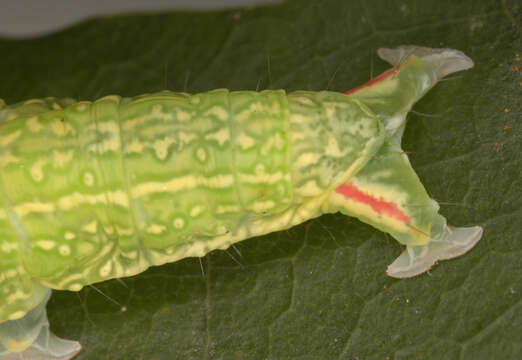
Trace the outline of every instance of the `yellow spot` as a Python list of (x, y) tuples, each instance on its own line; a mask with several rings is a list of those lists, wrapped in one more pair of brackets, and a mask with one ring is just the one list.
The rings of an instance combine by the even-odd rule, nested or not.
[(71, 240), (77, 237), (76, 236), (74, 233), (73, 233), (69, 231), (64, 234), (64, 238), (67, 240)]
[(136, 139), (133, 139), (132, 141), (127, 148), (127, 152), (132, 153), (140, 153), (143, 151), (144, 145)]
[(72, 160), (75, 151), (71, 150), (62, 152), (58, 150), (54, 150), (53, 153), (53, 166), (56, 168), (60, 168), (67, 164), (68, 162)]
[(66, 136), (69, 132), (73, 134), (74, 134), (74, 130), (72, 128), (69, 124), (64, 122), (65, 121), (61, 118), (57, 118), (51, 122), (51, 129), (53, 130), (54, 134), (60, 137)]
[(326, 155), (337, 158), (346, 155), (340, 149), (338, 143), (335, 138), (331, 137), (332, 138), (329, 138), (327, 146), (325, 152)]
[(90, 187), (91, 186), (93, 186), (94, 182), (94, 177), (92, 173), (88, 172), (86, 172), (83, 177), (83, 180), (84, 184)]
[(3, 251), (1, 252), (7, 253), (11, 252), (13, 250), (17, 250), (18, 248), (17, 243), (11, 243), (4, 241), (1, 246), (0, 249)]
[(204, 209), (202, 206), (196, 206), (191, 209), (190, 214), (191, 217), (195, 217), (202, 213)]
[(178, 134), (179, 144), (179, 150), (181, 150), (185, 144), (189, 144), (193, 140), (196, 138), (196, 135), (192, 133), (186, 133), (182, 131), (181, 130)]
[[(31, 339), (30, 343), (24, 342), (23, 341), (17, 342), (11, 342), (9, 346), (7, 347), (11, 350), (21, 350), (26, 348), (31, 344), (33, 340)], [(11, 320), (16, 320), (22, 318), (27, 313), (23, 311), (17, 311), (8, 315), (8, 319)], [(17, 347), (16, 344), (20, 344), (20, 347)]]
[(0, 155), (0, 165), (3, 167), (11, 163), (16, 163), (20, 161), (20, 159), (12, 155), (11, 152), (7, 152)]
[(102, 266), (99, 270), (99, 275), (103, 278), (107, 277), (110, 273), (112, 269), (112, 260), (109, 260), (107, 263)]
[(47, 213), (54, 212), (55, 208), (54, 204), (50, 203), (32, 202), (28, 202), (19, 205), (15, 207), (15, 213), (21, 218), (31, 213)]
[(185, 111), (181, 110), (179, 110), (176, 112), (176, 116), (179, 121), (184, 122), (189, 121), (191, 117), (189, 113)]
[(273, 184), (285, 178), (284, 177), (282, 172), (277, 172), (272, 174), (268, 173), (258, 173), (254, 175), (250, 174), (240, 173), (238, 176), (239, 180), (244, 183), (255, 184)]
[(296, 193), (297, 193), (302, 196), (309, 197), (317, 196), (323, 192), (323, 190), (317, 186), (317, 182), (314, 180), (309, 180), (302, 186), (296, 189)]
[(319, 155), (321, 154), (313, 153), (304, 153), (299, 156), (295, 162), (295, 167), (298, 168), (303, 168), (312, 165), (316, 164), (319, 160), (321, 156)]
[(29, 130), (34, 133), (38, 132), (44, 128), (45, 127), (38, 122), (38, 118), (37, 116), (33, 116), (27, 120), (26, 125)]
[(200, 102), (200, 98), (197, 96), (193, 96), (190, 98), (190, 102), (193, 104), (199, 104)]
[(88, 233), (95, 234), (97, 231), (97, 221), (95, 220), (83, 226), (82, 229), (83, 231)]
[(71, 254), (71, 250), (69, 246), (64, 244), (60, 246), (59, 246), (58, 250), (61, 255), (63, 256), (67, 256)]
[(147, 228), (146, 232), (150, 234), (160, 234), (166, 230), (166, 227), (163, 225), (156, 224), (152, 224)]
[(59, 110), (63, 108), (56, 102), (52, 104), (52, 108), (55, 110)]
[(230, 133), (228, 128), (226, 127), (221, 128), (221, 129), (214, 133), (207, 135), (205, 138), (209, 140), (216, 140), (219, 144), (221, 147), (226, 141), (230, 140)]
[(181, 218), (176, 218), (175, 220), (174, 218), (173, 224), (176, 229), (180, 229), (183, 228), (184, 224), (184, 220)]
[(197, 156), (199, 160), (203, 162), (204, 160), (205, 162), (206, 157), (206, 153), (204, 149), (202, 148), (198, 148), (198, 149), (196, 153)]
[(116, 232), (121, 236), (128, 236), (133, 235), (135, 231), (134, 230), (133, 228), (124, 228), (117, 226), (116, 228)]
[(17, 130), (8, 135), (2, 136), (0, 136), (0, 145), (4, 147), (6, 147), (18, 139), (20, 136), (22, 132), (21, 130)]
[(43, 171), (43, 167), (47, 162), (47, 161), (43, 159), (38, 159), (31, 168), (30, 171), (32, 177), (36, 182), (40, 182), (43, 179), (44, 175)]
[(228, 112), (223, 109), (224, 108), (217, 106), (215, 106), (206, 112), (205, 111), (205, 115), (213, 115), (217, 117), (218, 119), (223, 121), (227, 119), (228, 117)]
[(162, 110), (162, 106), (158, 104), (153, 106), (151, 116), (153, 119), (172, 120), (173, 117), (172, 114), (168, 113), (164, 113)]
[(81, 290), (83, 286), (81, 284), (75, 283), (77, 284), (73, 284), (69, 285), (68, 289), (71, 291), (79, 291)]
[(238, 136), (237, 140), (242, 150), (246, 150), (254, 146), (255, 145), (255, 141), (252, 137), (248, 136), (243, 133), (242, 133)]
[(113, 229), (115, 228), (111, 226), (108, 226), (104, 227), (104, 230), (107, 235), (111, 235), (114, 234), (115, 229)]
[(156, 140), (154, 143), (153, 147), (155, 151), (156, 155), (160, 160), (164, 160), (167, 156), (169, 147), (174, 143), (174, 141), (171, 137), (167, 136), (162, 140)]
[(260, 212), (265, 211), (272, 209), (275, 205), (275, 202), (271, 200), (266, 200), (268, 201), (260, 201), (254, 202), (251, 206), (252, 210), (256, 212)]
[(39, 240), (41, 241), (36, 241), (35, 245), (45, 250), (49, 250), (53, 249), (56, 245), (57, 244), (53, 241), (49, 240)]
[(117, 191), (102, 193), (93, 195), (87, 194), (83, 194), (76, 192), (69, 195), (63, 197), (58, 200), (58, 207), (63, 210), (68, 210), (82, 204), (87, 204), (94, 205), (99, 203), (104, 204), (110, 203), (121, 206), (127, 208), (129, 205), (128, 195), (123, 190), (117, 190)]
[(504, 110), (505, 113), (509, 112), (509, 108), (508, 110), (507, 106)]

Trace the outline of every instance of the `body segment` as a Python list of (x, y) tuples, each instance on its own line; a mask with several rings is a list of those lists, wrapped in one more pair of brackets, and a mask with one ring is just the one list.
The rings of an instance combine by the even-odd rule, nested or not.
[[(389, 268), (389, 275), (401, 277), (413, 276), (428, 269), (434, 261), (458, 255), (478, 241), (481, 233), (458, 232), (458, 238), (464, 242), (455, 249), (455, 235), (450, 233), (435, 201), (430, 199), (400, 147), (406, 115), (413, 104), (445, 74), (470, 67), (457, 53), (452, 68), (443, 62), (455, 53), (419, 50), (403, 62), (404, 47), (382, 55), (397, 66), (364, 86), (345, 93), (300, 91), (288, 94), (283, 91), (233, 92), (223, 89), (193, 95), (168, 92), (131, 98), (109, 96), (91, 103), (52, 99), (34, 100), (9, 106), (0, 102), (0, 235), (2, 240), (0, 271), (0, 340), (8, 354), (38, 343), (34, 336), (25, 338), (10, 330), (23, 324), (35, 334), (48, 334), (44, 307), (51, 289), (80, 290), (83, 286), (111, 278), (135, 275), (149, 267), (191, 256), (202, 256), (214, 249), (223, 249), (240, 240), (288, 228), (324, 213), (340, 212), (360, 219), (390, 234), (408, 247), (408, 252)], [(64, 358), (78, 351), (78, 344), (55, 340), (56, 346), (41, 351), (50, 358)], [(41, 322), (29, 325), (24, 315), (33, 309), (44, 313)]]

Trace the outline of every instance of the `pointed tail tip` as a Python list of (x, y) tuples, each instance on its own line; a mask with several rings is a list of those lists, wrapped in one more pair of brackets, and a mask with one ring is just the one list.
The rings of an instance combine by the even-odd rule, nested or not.
[(472, 68), (474, 66), (474, 62), (462, 52), (458, 50), (446, 48), (432, 48), (410, 45), (404, 45), (392, 49), (390, 48), (379, 48), (377, 52), (380, 58), (395, 66), (399, 66), (410, 57), (415, 56), (432, 65), (439, 79), (452, 73)]

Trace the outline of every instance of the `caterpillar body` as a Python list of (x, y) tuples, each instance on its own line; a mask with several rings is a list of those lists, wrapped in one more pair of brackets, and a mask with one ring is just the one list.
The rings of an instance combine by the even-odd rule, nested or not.
[(412, 105), (445, 75), (472, 67), (474, 63), (460, 51), (404, 46), (395, 49), (379, 49), (379, 56), (396, 66), (364, 85), (345, 93), (271, 90), (257, 92), (220, 89), (194, 95), (167, 92), (130, 98), (109, 95), (94, 102), (76, 102), (70, 99), (38, 99), (8, 106), (0, 101), (0, 353), (10, 358), (39, 359), (70, 359), (82, 348), (77, 342), (55, 338), (49, 331), (45, 308), (51, 289), (79, 291), (83, 286), (108, 279), (134, 275), (150, 267), (192, 256), (202, 256), (215, 249), (224, 249), (244, 239), (288, 228), (325, 213), (339, 212), (356, 217), (391, 235), (408, 248), (388, 269), (388, 275), (396, 277), (411, 277), (426, 271), (438, 260), (459, 256), (472, 248), (482, 235), (482, 228), (449, 228), (436, 202), (428, 196), (400, 146), (406, 115)]

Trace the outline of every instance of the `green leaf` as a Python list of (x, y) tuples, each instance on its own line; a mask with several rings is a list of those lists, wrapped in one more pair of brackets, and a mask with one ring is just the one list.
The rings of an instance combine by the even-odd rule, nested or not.
[[(471, 252), (455, 260), (441, 262), (428, 274), (405, 280), (394, 280), (385, 276), (385, 269), (401, 251), (401, 247), (388, 236), (350, 218), (338, 214), (321, 217), (286, 231), (240, 242), (233, 250), (212, 252), (201, 260), (191, 258), (151, 269), (135, 277), (102, 283), (77, 293), (55, 291), (48, 308), (53, 331), (62, 337), (79, 340), (84, 347), (79, 359), (517, 359), (522, 351), (522, 301), (520, 135), (522, 77), (515, 67), (522, 67), (515, 54), (521, 52), (521, 9), (519, 1), (434, 0), (426, 1), (294, 1), (264, 8), (203, 13), (171, 13), (97, 18), (37, 40), (0, 40), (0, 96), (8, 103), (43, 96), (74, 97), (87, 100), (114, 93), (127, 96), (163, 90), (198, 92), (221, 87), (233, 89), (346, 90), (360, 84), (388, 68), (376, 55), (376, 48), (410, 44), (461, 49), (476, 62), (476, 67), (442, 82), (413, 108), (403, 145), (430, 194), (442, 204), (441, 212), (456, 226), (479, 224), (485, 228), (484, 237)], [(127, 306), (125, 312), (111, 301)]]

